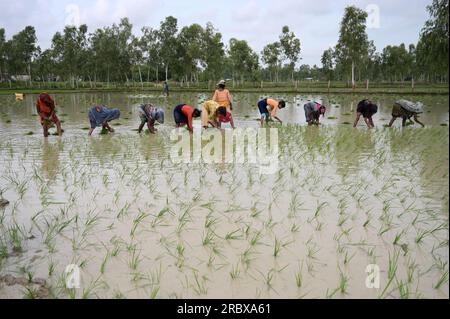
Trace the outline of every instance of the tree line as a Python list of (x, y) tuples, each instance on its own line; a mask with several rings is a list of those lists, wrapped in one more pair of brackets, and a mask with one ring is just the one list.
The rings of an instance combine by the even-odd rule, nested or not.
[(354, 84), (358, 81), (401, 81), (413, 79), (431, 82), (448, 82), (448, 45), (449, 31), (448, 12), (449, 0), (435, 0), (427, 9), (430, 17), (423, 27), (417, 44), (390, 45), (378, 52), (373, 42), (368, 39), (366, 27), (367, 13), (354, 6), (347, 7), (341, 22), (338, 42), (335, 47), (325, 50), (321, 58), (322, 66), (301, 64), (301, 41), (287, 25), (283, 27), (277, 40), (266, 45), (260, 53), (254, 51), (246, 41), (233, 38), (225, 44), (219, 31), (210, 22), (203, 26), (196, 24), (179, 28), (177, 18), (170, 16), (160, 23), (159, 28), (143, 27), (141, 36), (133, 35), (133, 27), (128, 18), (121, 19), (120, 23), (98, 29), (90, 33), (86, 25), (77, 26), (66, 26), (62, 32), (56, 32), (52, 39), (50, 48), (42, 51), (38, 44), (34, 26), (28, 26), (8, 40), (5, 39), (5, 30), (0, 27), (0, 81), (10, 81), (20, 75), (27, 75), (31, 81), (68, 81), (75, 87), (78, 81), (90, 82), (93, 86), (97, 82), (150, 82), (170, 79), (186, 83), (230, 78), (236, 81), (294, 81), (309, 78), (320, 80), (346, 81)]

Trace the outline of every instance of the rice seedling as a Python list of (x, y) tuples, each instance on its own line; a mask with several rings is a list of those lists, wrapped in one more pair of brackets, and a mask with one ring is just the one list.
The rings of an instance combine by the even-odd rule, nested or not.
[(253, 236), (250, 241), (250, 245), (253, 247), (259, 244), (260, 244), (261, 236), (262, 238), (262, 233), (261, 231), (257, 231)]
[(303, 284), (303, 262), (301, 266), (299, 269), (295, 274), (296, 284), (297, 288), (302, 288)]
[(133, 248), (131, 251), (131, 255), (129, 260), (128, 265), (131, 270), (136, 271), (142, 259), (140, 255), (140, 251), (139, 253), (136, 248)]
[(201, 296), (202, 295), (207, 295), (208, 291), (206, 284), (207, 280), (208, 279), (204, 276), (203, 275), (200, 279), (197, 271), (193, 271), (194, 275), (195, 286), (193, 286), (194, 291), (197, 295)]
[(208, 229), (203, 235), (202, 238), (202, 245), (205, 246), (213, 246), (214, 244), (214, 239), (215, 235), (214, 235), (213, 231), (212, 231)]
[(240, 274), (239, 264), (235, 264), (237, 265), (233, 265), (231, 270), (230, 272), (230, 276), (232, 280), (235, 280), (239, 278)]
[(340, 293), (344, 295), (347, 294), (347, 293), (349, 278), (341, 272), (340, 271), (339, 280), (339, 289)]
[(94, 291), (99, 288), (107, 286), (107, 285), (104, 281), (100, 281), (100, 277), (101, 278), (99, 275), (87, 288), (83, 288), (81, 299), (86, 299), (90, 298)]
[(399, 294), (401, 299), (408, 299), (410, 298), (410, 294), (409, 287), (407, 283), (403, 283), (403, 281), (401, 281), (397, 284), (397, 288), (399, 292)]
[(290, 230), (292, 233), (296, 233), (300, 231), (300, 226), (295, 224), (296, 223), (293, 223)]
[(273, 255), (275, 258), (278, 257), (282, 246), (282, 244), (275, 236), (275, 239), (273, 251)]
[(157, 296), (159, 292), (160, 287), (158, 286), (154, 287), (153, 287), (150, 294), (150, 299), (156, 299)]
[(277, 293), (273, 287), (273, 283), (275, 272), (275, 270), (273, 269), (271, 269), (266, 273), (265, 274), (259, 271), (258, 272), (262, 275), (264, 283), (266, 286), (268, 290), (273, 290)]
[(25, 287), (24, 298), (27, 299), (38, 299), (39, 297), (39, 293), (37, 288), (31, 287)]
[(427, 230), (423, 230), (419, 231), (416, 238), (415, 239), (415, 243), (417, 244), (421, 244), (425, 238), (426, 237), (431, 234), (431, 231)]
[(143, 220), (149, 216), (150, 215), (143, 212), (141, 210), (139, 214), (133, 221), (133, 224), (132, 228), (130, 232), (130, 236), (133, 237), (135, 236), (135, 234), (137, 227), (141, 224)]
[(449, 280), (449, 273), (448, 268), (441, 276), (437, 282), (433, 287), (438, 290), (443, 286), (443, 285), (448, 284)]
[(408, 283), (412, 283), (414, 278), (414, 274), (416, 273), (418, 266), (418, 265), (414, 263), (416, 262), (410, 261), (408, 263), (407, 273)]
[(399, 252), (395, 251), (391, 257), (391, 253), (389, 251), (388, 270), (388, 281), (385, 287), (380, 296), (380, 297), (384, 296), (385, 293), (395, 278), (397, 272), (398, 266), (398, 264)]
[(7, 228), (7, 234), (9, 235), (9, 239), (14, 251), (19, 253), (23, 251), (23, 244), (22, 244), (26, 236), (25, 235), (25, 230), (18, 225), (16, 224)]
[(240, 229), (238, 229), (227, 233), (224, 238), (228, 241), (235, 240), (241, 240), (243, 238), (242, 234), (242, 230)]
[(111, 252), (107, 251), (102, 261), (100, 268), (100, 273), (103, 274), (104, 274), (106, 266), (106, 264), (110, 257), (110, 253)]

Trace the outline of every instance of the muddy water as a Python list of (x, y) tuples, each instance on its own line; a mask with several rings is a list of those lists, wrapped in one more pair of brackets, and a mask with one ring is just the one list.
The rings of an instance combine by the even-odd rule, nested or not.
[[(357, 102), (363, 97), (341, 96), (272, 96), (288, 100), (288, 107), (279, 114), (288, 125), (279, 128), (279, 170), (273, 175), (260, 175), (258, 167), (252, 164), (174, 164), (170, 159), (172, 120), (171, 111), (179, 102), (198, 106), (206, 96), (202, 94), (175, 94), (168, 98), (128, 94), (68, 94), (55, 96), (65, 132), (64, 136), (44, 139), (34, 111), (35, 96), (28, 95), (24, 102), (16, 102), (13, 97), (0, 96), (0, 193), (11, 203), (0, 210), (0, 297), (101, 298), (396, 298), (448, 298), (448, 125), (449, 97), (411, 96), (428, 106), (421, 119), (427, 126), (424, 130), (417, 126), (401, 129), (399, 120), (393, 129), (386, 128), (395, 96), (373, 96), (381, 110), (374, 118), (377, 128), (369, 133), (361, 122), (358, 131), (351, 128)], [(87, 109), (96, 101), (121, 109), (121, 119), (112, 123), (115, 134), (87, 136)], [(159, 135), (139, 134), (134, 130), (139, 126), (136, 104), (152, 102), (166, 108), (166, 124), (159, 127)], [(257, 127), (258, 110), (254, 106), (261, 96), (253, 94), (235, 94), (235, 125), (242, 127)], [(303, 103), (313, 98), (331, 106), (321, 128), (309, 128), (304, 125)], [(70, 263), (80, 267), (80, 289), (65, 289), (65, 270)], [(368, 264), (379, 266), (381, 286), (369, 289), (366, 285)]]

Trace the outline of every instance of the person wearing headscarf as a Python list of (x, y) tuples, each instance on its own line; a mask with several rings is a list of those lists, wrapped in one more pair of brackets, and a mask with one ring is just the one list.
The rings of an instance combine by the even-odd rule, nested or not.
[(326, 107), (317, 102), (309, 102), (304, 105), (305, 117), (307, 122), (309, 126), (314, 125), (319, 125), (320, 123), (319, 119), (321, 115), (324, 116), (326, 111)]
[(369, 100), (366, 99), (359, 102), (357, 108), (357, 112), (355, 121), (353, 126), (355, 129), (362, 115), (363, 117), (365, 122), (369, 129), (375, 128), (372, 116), (378, 112), (378, 107), (376, 104)]
[(50, 95), (46, 93), (40, 94), (38, 99), (36, 105), (37, 112), (40, 118), (41, 123), (43, 130), (44, 137), (48, 137), (49, 133), (48, 134), (48, 130), (54, 123), (56, 126), (58, 135), (61, 136), (63, 131), (61, 125), (60, 121), (56, 114), (55, 103), (53, 99)]
[(216, 102), (221, 106), (223, 106), (227, 108), (227, 112), (231, 112), (233, 110), (232, 103), (232, 97), (228, 89), (226, 89), (226, 84), (225, 80), (221, 80), (217, 85), (217, 89), (216, 89), (214, 94), (212, 100)]
[(419, 121), (418, 116), (419, 114), (423, 113), (423, 104), (419, 102), (415, 103), (407, 100), (399, 100), (394, 103), (392, 111), (392, 118), (389, 124), (389, 127), (392, 127), (397, 118), (402, 118), (402, 127), (406, 127), (406, 121), (409, 120), (413, 123), (411, 119), (412, 117), (415, 122), (419, 124), (423, 127), (426, 127), (423, 123)]
[(164, 111), (160, 108), (156, 107), (151, 104), (144, 104), (139, 106), (139, 116), (141, 120), (141, 123), (138, 129), (138, 133), (141, 133), (146, 122), (150, 133), (155, 134), (157, 130), (155, 127), (155, 122), (158, 122), (160, 124), (164, 124)]
[(109, 124), (110, 121), (120, 118), (120, 110), (116, 108), (114, 109), (110, 109), (103, 105), (97, 104), (96, 106), (92, 107), (89, 111), (90, 129), (88, 134), (91, 136), (96, 127), (102, 126), (102, 129), (107, 129), (110, 133), (114, 132), (114, 130)]

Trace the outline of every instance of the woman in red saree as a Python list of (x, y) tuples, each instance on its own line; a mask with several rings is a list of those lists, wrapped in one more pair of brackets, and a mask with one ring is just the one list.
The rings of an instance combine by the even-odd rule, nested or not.
[(61, 136), (62, 132), (61, 123), (58, 117), (56, 116), (55, 103), (51, 96), (45, 93), (40, 94), (36, 104), (37, 113), (40, 116), (41, 124), (43, 128), (44, 137), (48, 137), (48, 130), (51, 126), (53, 122), (56, 126), (58, 135)]

